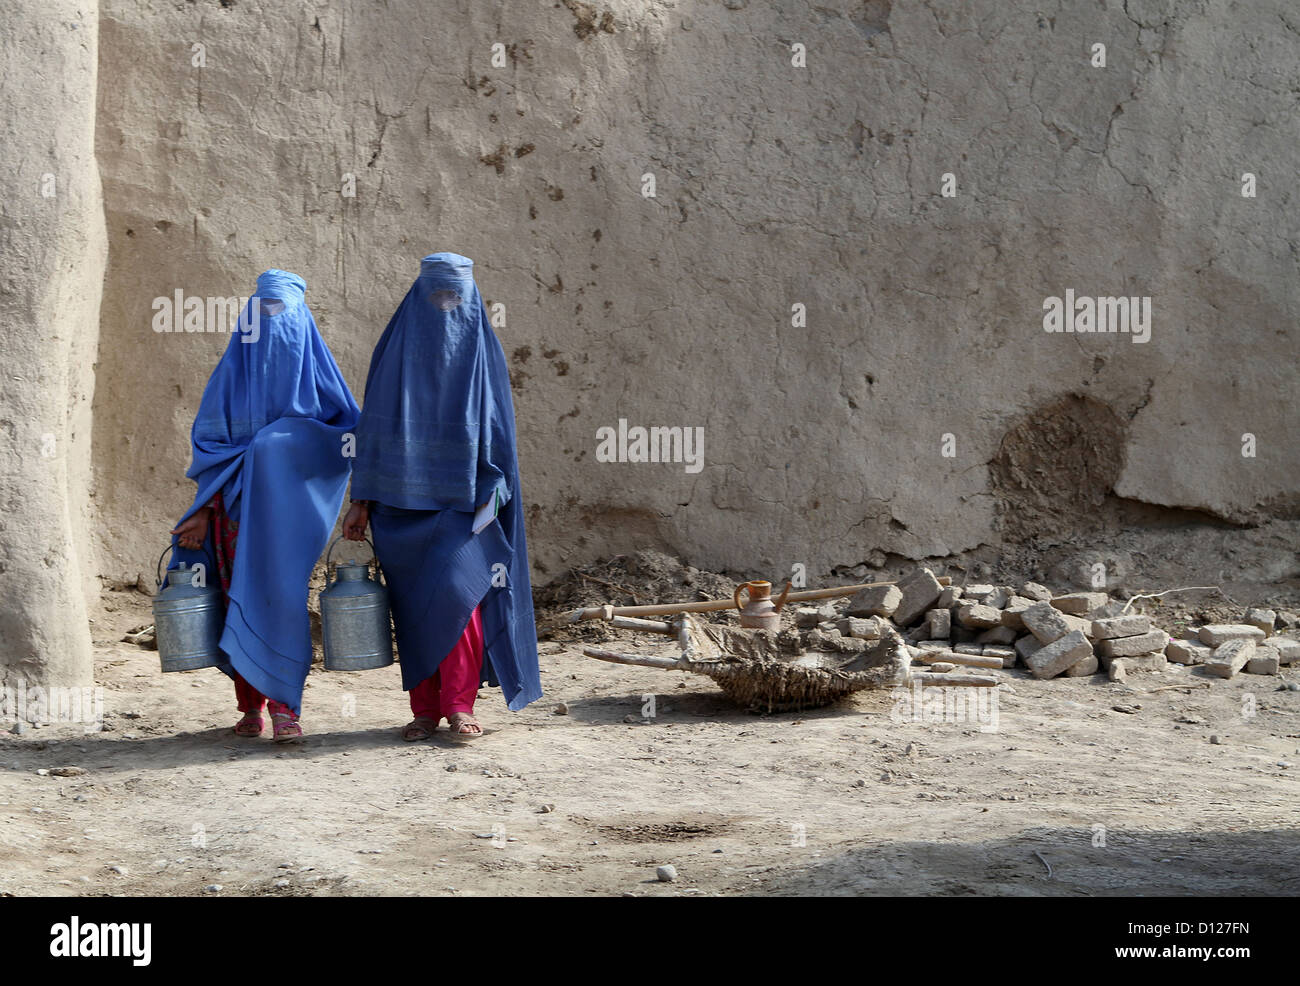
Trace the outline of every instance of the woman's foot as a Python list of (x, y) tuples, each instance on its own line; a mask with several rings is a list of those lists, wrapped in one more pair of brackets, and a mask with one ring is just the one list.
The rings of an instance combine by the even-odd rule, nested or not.
[(303, 738), (303, 732), (297, 717), (289, 713), (277, 713), (272, 715), (273, 733), (273, 741), (279, 743), (288, 743), (301, 742)]
[(264, 726), (264, 720), (260, 712), (247, 712), (234, 727), (234, 734), (243, 737), (257, 737), (262, 734)]
[(453, 713), (448, 719), (453, 737), (460, 739), (473, 739), (482, 736), (484, 731), (482, 727), (472, 713), (462, 713)]
[(411, 742), (429, 739), (434, 733), (437, 728), (439, 720), (421, 716), (415, 718), (402, 729), (401, 736), (404, 741)]

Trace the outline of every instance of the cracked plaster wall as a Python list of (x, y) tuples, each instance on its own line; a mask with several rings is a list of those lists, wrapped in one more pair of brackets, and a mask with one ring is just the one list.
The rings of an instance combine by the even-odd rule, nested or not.
[[(1294, 200), (1300, 17), (1286, 0), (1231, 5), (1214, 2), (758, 2), (356, 3), (108, 0), (100, 11), (95, 143), (108, 237), (95, 390), (93, 442), (97, 572), (116, 580), (147, 572), (188, 499), (188, 427), (224, 336), (153, 334), (150, 301), (157, 296), (248, 294), (258, 271), (276, 265), (302, 273), (317, 320), (359, 397), (371, 348), (427, 252), (448, 248), (473, 256), (484, 297), (506, 307), (500, 335), (513, 371), (532, 554), (541, 579), (576, 561), (644, 546), (666, 547), (702, 567), (777, 576), (799, 561), (813, 574), (882, 550), (916, 558), (957, 552), (1010, 535), (990, 468), (1007, 434), (1041, 409), (1086, 397), (1122, 424), (1113, 496), (1244, 521), (1295, 513), (1295, 328), (1300, 234)], [(1079, 294), (1152, 296), (1152, 341), (1044, 333), (1042, 301), (1071, 287)], [(596, 429), (628, 424), (703, 427), (705, 466), (596, 462)], [(83, 99), (94, 78), (83, 71), (64, 79)], [(1244, 171), (1258, 175), (1258, 198), (1238, 194)], [(1107, 67), (1088, 64), (1093, 42), (1107, 45)], [(807, 46), (807, 68), (791, 66), (791, 44)], [(357, 175), (356, 198), (339, 195), (344, 173)], [(1257, 436), (1257, 458), (1240, 456), (1245, 432)], [(939, 195), (944, 172), (956, 175), (957, 196)], [(791, 305), (806, 305), (807, 326), (791, 326)], [(640, 194), (645, 173), (655, 175), (657, 197)], [(505, 67), (492, 65), (493, 43), (505, 45)], [(192, 66), (194, 43), (204, 44), (206, 66)]]

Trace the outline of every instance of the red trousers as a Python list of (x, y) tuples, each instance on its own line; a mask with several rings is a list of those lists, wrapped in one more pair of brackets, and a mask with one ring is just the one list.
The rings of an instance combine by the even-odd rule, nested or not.
[(481, 679), (483, 655), (483, 631), (480, 613), (476, 606), (460, 639), (440, 665), (438, 671), (409, 691), (412, 712), (414, 717), (432, 719), (436, 723), (457, 713), (472, 713)]
[(260, 712), (265, 704), (270, 715), (287, 714), (297, 718), (289, 706), (273, 700), (268, 700), (236, 672), (234, 679), (238, 710), (244, 713)]

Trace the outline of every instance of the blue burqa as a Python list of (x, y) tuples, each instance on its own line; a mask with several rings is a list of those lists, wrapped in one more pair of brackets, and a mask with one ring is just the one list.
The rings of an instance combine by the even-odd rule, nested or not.
[[(223, 356), (208, 381), (192, 430), (193, 461), (187, 475), (198, 483), (197, 496), (182, 522), (221, 492), (228, 517), (239, 526), (225, 626), (220, 643), (228, 676), (238, 673), (262, 694), (300, 711), (304, 681), (311, 667), (312, 649), (307, 601), (309, 578), (335, 524), (348, 481), (352, 437), (359, 410), (304, 301), (305, 283), (297, 274), (272, 269), (263, 273)], [(216, 579), (211, 527), (201, 552), (177, 548), (172, 561), (205, 562)]]
[[(484, 679), (501, 685), (509, 709), (517, 710), (541, 697), (536, 636), (515, 441), (515, 422), (507, 365), (472, 275), (472, 260), (455, 254), (438, 252), (423, 259), (420, 274), (392, 318), (373, 352), (358, 431), (352, 490), (354, 499), (372, 500), (371, 529), (390, 595), (405, 690), (410, 690), (435, 672), (462, 635), (475, 607), (479, 605), (484, 634)], [(477, 534), (473, 533), (473, 512), (495, 496), (501, 505), (496, 519)]]

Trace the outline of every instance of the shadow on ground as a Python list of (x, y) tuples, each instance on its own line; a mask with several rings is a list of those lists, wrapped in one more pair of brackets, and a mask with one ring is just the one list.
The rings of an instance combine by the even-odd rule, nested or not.
[[(1292, 896), (1300, 893), (1300, 831), (1289, 829), (1231, 832), (1095, 832), (1080, 828), (1034, 828), (1010, 838), (980, 842), (893, 842), (850, 850), (813, 865), (785, 871), (748, 891), (750, 896)], [(1093, 844), (1104, 834), (1104, 845)]]

